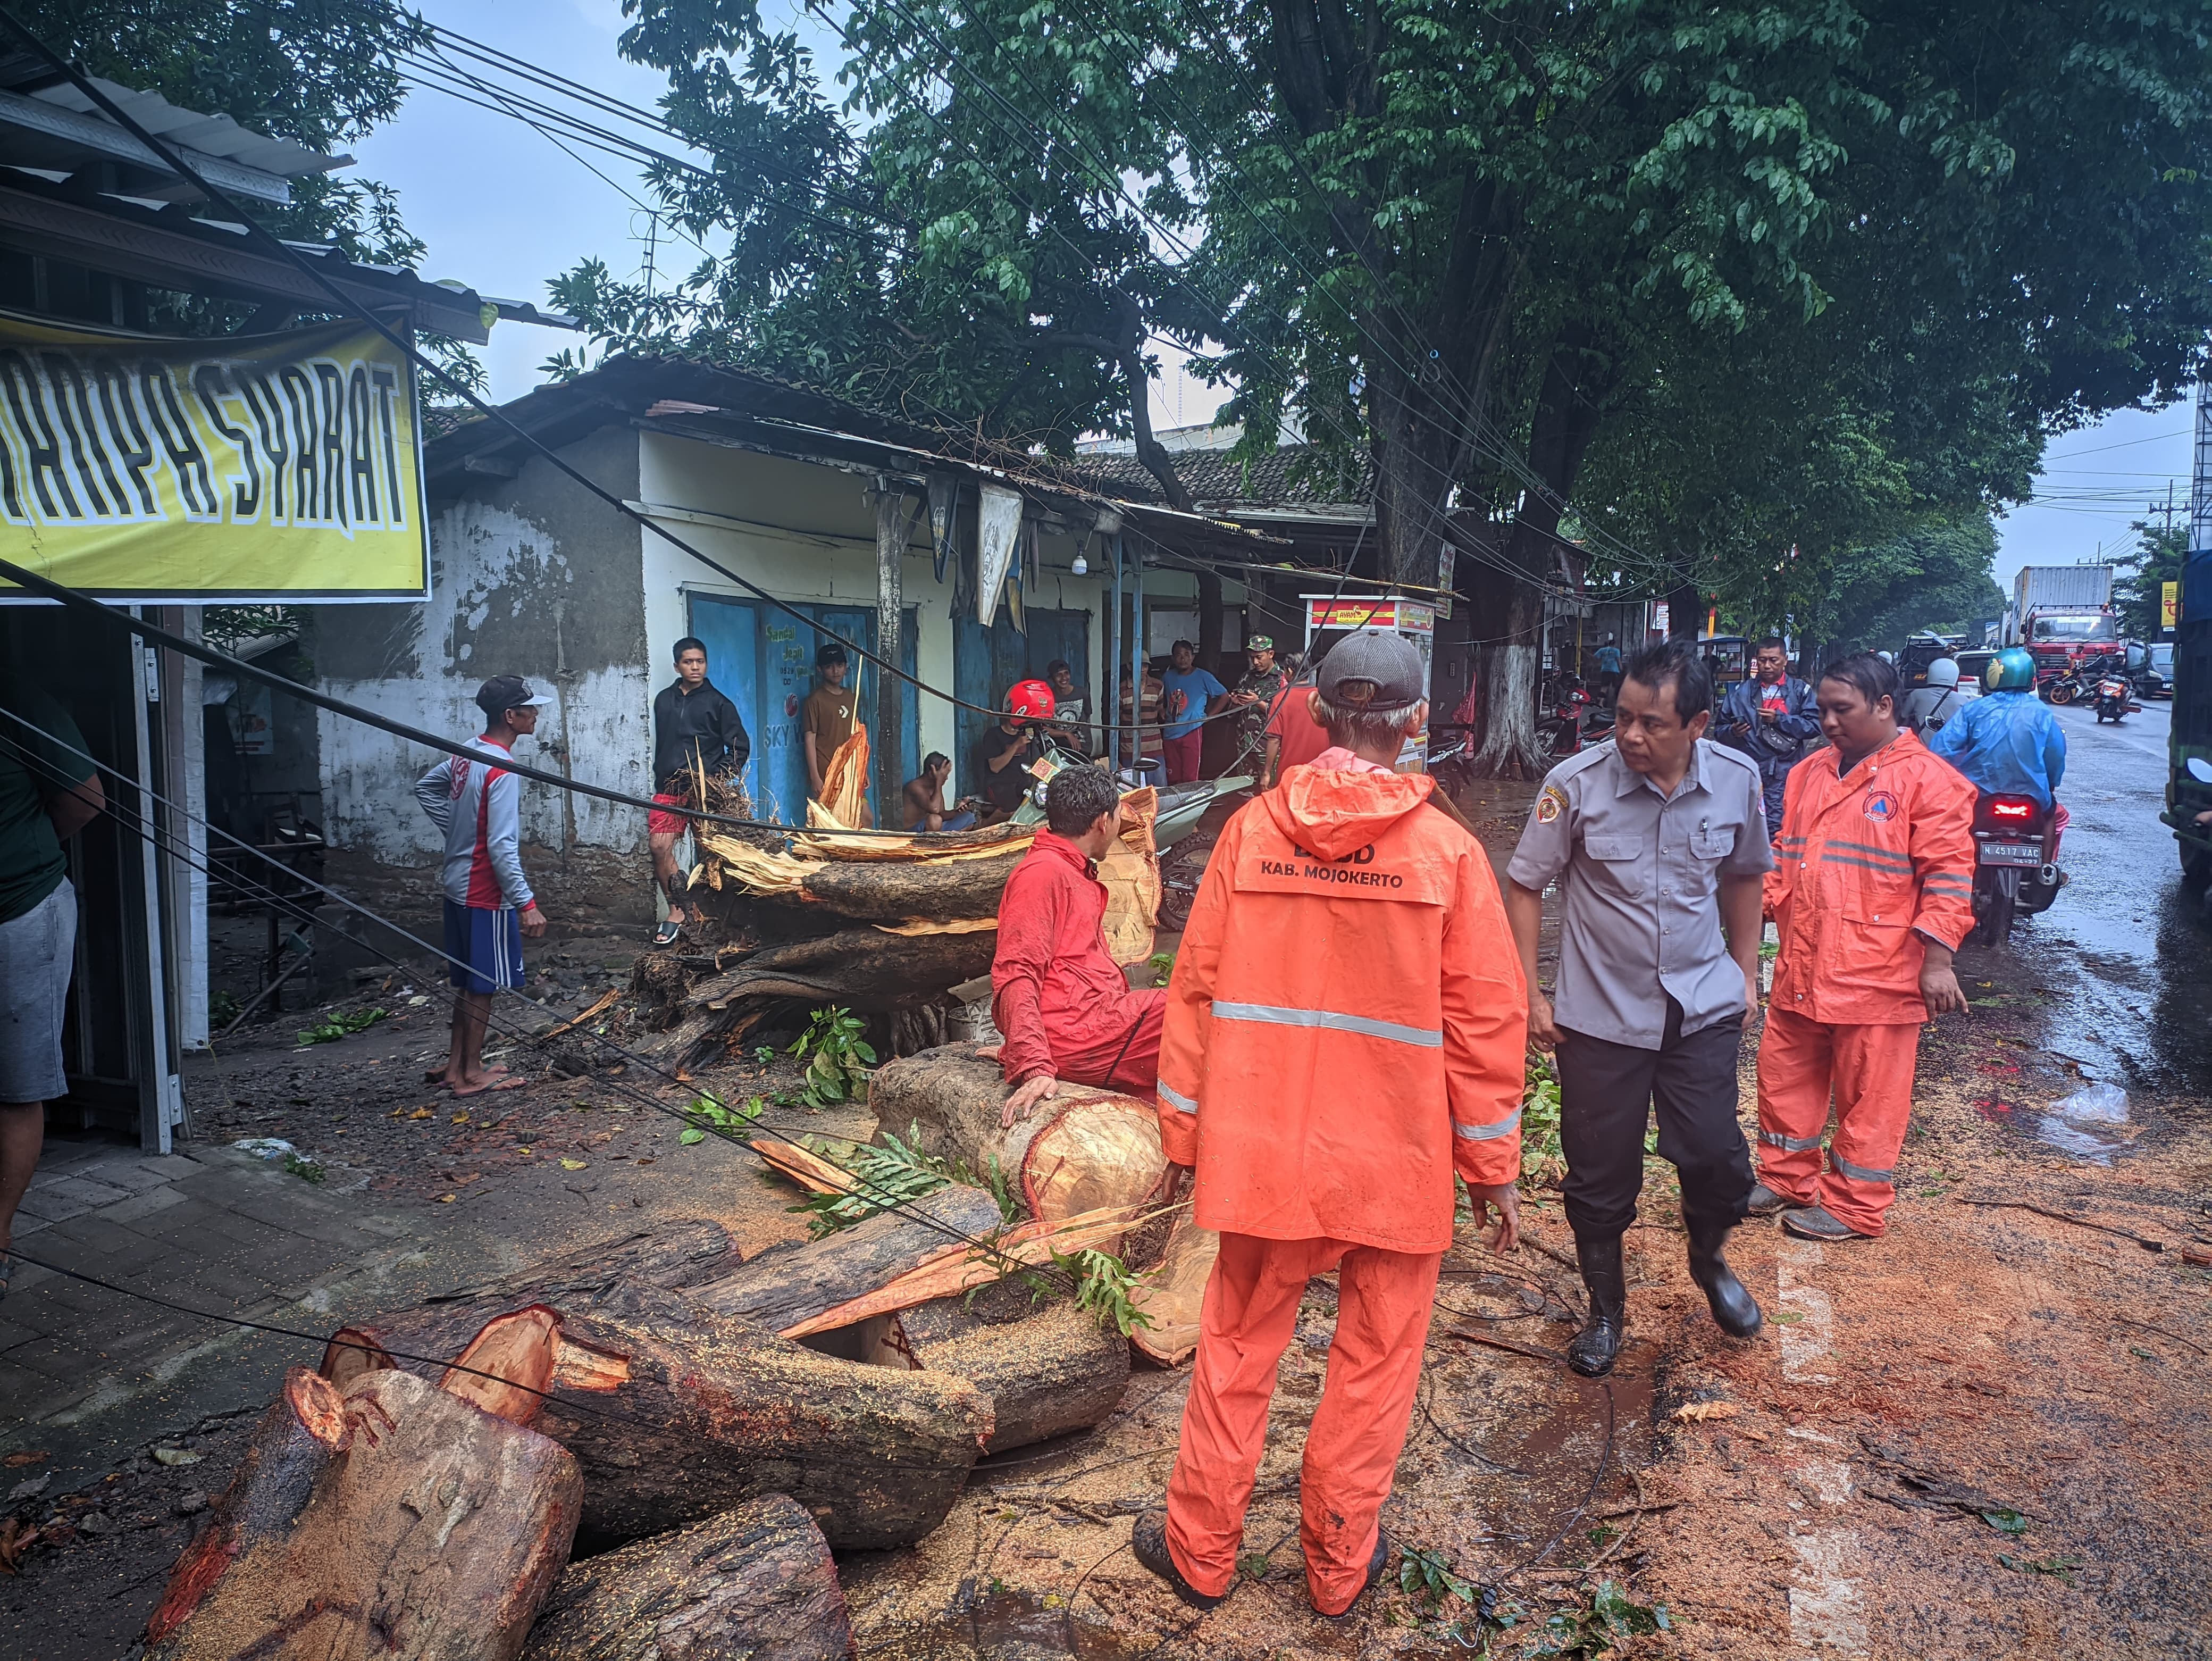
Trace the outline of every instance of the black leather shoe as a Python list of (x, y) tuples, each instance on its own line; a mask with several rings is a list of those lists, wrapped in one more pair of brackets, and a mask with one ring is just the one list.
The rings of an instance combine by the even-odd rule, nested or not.
[(1132, 1531), (1132, 1551), (1139, 1563), (1166, 1582), (1182, 1601), (1199, 1610), (1210, 1610), (1220, 1605), (1227, 1594), (1206, 1595), (1191, 1585), (1175, 1565), (1165, 1538), (1166, 1516), (1164, 1511), (1140, 1515)]
[(1625, 1335), (1626, 1293), (1621, 1238), (1618, 1235), (1604, 1239), (1577, 1238), (1577, 1249), (1581, 1274), (1589, 1298), (1589, 1313), (1583, 1325), (1568, 1348), (1570, 1369), (1582, 1376), (1598, 1378), (1611, 1373)]
[(1763, 1327), (1763, 1316), (1756, 1301), (1728, 1265), (1723, 1253), (1730, 1229), (1729, 1226), (1702, 1221), (1689, 1227), (1688, 1267), (1693, 1281), (1705, 1291), (1714, 1321), (1729, 1335), (1743, 1340), (1755, 1337)]
[(1760, 1217), (1769, 1217), (1784, 1211), (1802, 1208), (1803, 1203), (1771, 1189), (1762, 1183), (1754, 1185), (1747, 1202), (1747, 1214)]
[(1343, 1610), (1331, 1615), (1317, 1610), (1323, 1619), (1341, 1623), (1350, 1621), (1362, 1599), (1381, 1580), (1390, 1551), (1390, 1542), (1386, 1531), (1378, 1526), (1376, 1542), (1366, 1576), (1359, 1590)]

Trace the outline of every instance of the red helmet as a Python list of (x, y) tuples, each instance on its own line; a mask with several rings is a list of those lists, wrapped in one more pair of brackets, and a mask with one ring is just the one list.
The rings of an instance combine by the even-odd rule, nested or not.
[(1049, 719), (1054, 714), (1056, 707), (1054, 695), (1048, 684), (1041, 679), (1030, 678), (1014, 683), (1007, 695), (1007, 713), (1014, 716), (1035, 719)]

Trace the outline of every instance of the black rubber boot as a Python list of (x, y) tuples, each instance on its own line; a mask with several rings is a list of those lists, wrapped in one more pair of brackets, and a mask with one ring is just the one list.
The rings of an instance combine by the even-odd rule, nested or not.
[(1688, 1265), (1692, 1279), (1705, 1293), (1713, 1318), (1721, 1329), (1734, 1338), (1748, 1339), (1756, 1336), (1763, 1327), (1763, 1316), (1755, 1300), (1729, 1266), (1722, 1254), (1731, 1229), (1729, 1225), (1701, 1221), (1688, 1226)]
[(1600, 1378), (1611, 1373), (1625, 1335), (1626, 1293), (1621, 1236), (1602, 1238), (1576, 1238), (1580, 1271), (1589, 1297), (1589, 1313), (1581, 1329), (1568, 1348), (1571, 1370), (1583, 1377)]

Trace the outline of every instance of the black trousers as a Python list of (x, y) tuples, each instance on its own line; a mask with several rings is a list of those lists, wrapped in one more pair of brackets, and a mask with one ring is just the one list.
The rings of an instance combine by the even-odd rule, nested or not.
[(1660, 1049), (1651, 1051), (1561, 1029), (1556, 1064), (1561, 1089), (1561, 1140), (1568, 1169), (1563, 1185), (1565, 1210), (1576, 1236), (1601, 1238), (1620, 1236), (1635, 1220), (1643, 1175), (1645, 1130), (1650, 1110), (1657, 1110), (1658, 1153), (1678, 1169), (1684, 1222), (1741, 1222), (1753, 1182), (1749, 1149), (1737, 1118), (1737, 1064), (1744, 1021), (1741, 1014), (1686, 1036), (1680, 1032), (1682, 1009), (1670, 998)]

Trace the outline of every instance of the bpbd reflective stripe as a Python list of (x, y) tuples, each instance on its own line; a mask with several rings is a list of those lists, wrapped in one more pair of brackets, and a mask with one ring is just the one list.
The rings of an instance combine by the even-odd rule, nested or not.
[(1827, 848), (1838, 849), (1895, 863), (1901, 867), (1910, 869), (1911, 856), (1881, 846), (1832, 837), (1827, 840)]
[(1473, 1126), (1453, 1123), (1454, 1135), (1462, 1139), (1475, 1141), (1496, 1139), (1516, 1129), (1521, 1123), (1522, 1110), (1517, 1107), (1506, 1118), (1491, 1124)]
[(1427, 1029), (1332, 1011), (1214, 1001), (1210, 1007), (1215, 1019), (1338, 1031), (1426, 1048), (1442, 1048), (1443, 1037), (1441, 1029)]
[(1818, 1135), (1809, 1137), (1793, 1137), (1762, 1129), (1758, 1134), (1758, 1139), (1763, 1144), (1785, 1151), (1796, 1152), (1815, 1149), (1820, 1146), (1820, 1138)]
[(1194, 1116), (1198, 1111), (1198, 1105), (1194, 1100), (1178, 1092), (1163, 1081), (1157, 1081), (1156, 1086), (1158, 1096), (1179, 1112)]

